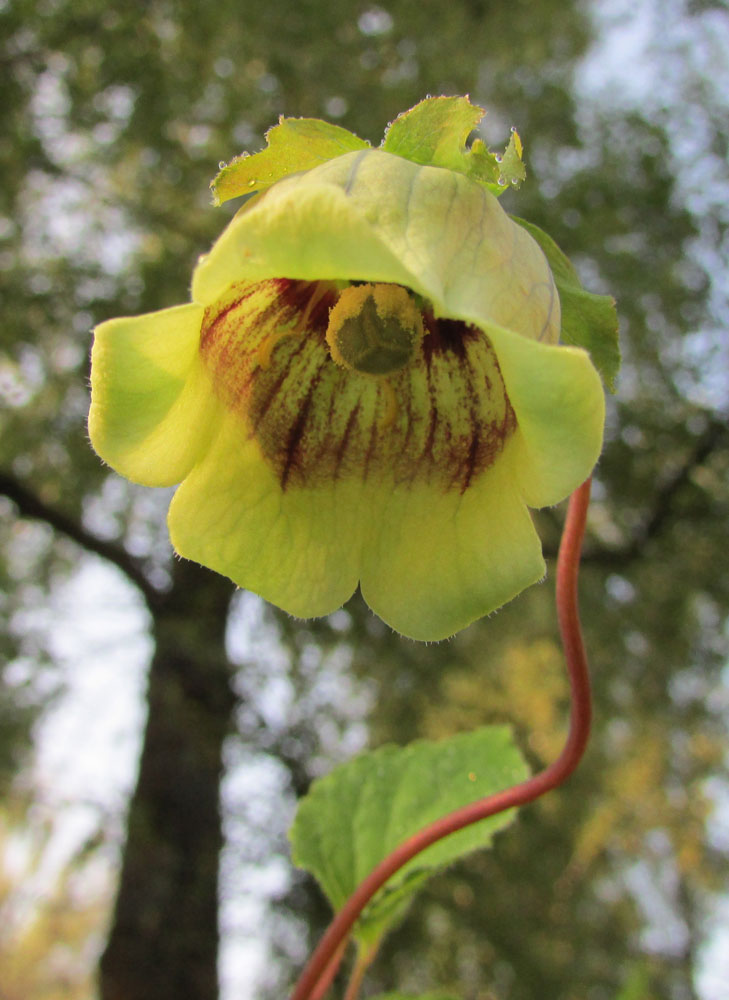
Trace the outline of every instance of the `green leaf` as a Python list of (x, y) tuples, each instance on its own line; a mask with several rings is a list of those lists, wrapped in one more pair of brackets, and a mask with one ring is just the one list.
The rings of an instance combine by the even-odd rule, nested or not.
[(514, 129), (509, 143), (501, 159), (490, 152), (481, 139), (476, 139), (470, 148), (465, 147), (468, 137), (484, 116), (485, 110), (471, 103), (467, 97), (434, 97), (426, 99), (408, 111), (403, 113), (388, 127), (382, 146), (383, 150), (423, 165), (430, 165), (455, 170), (482, 184), (498, 196), (511, 184), (517, 186), (526, 176), (522, 156), (522, 143)]
[(512, 215), (513, 221), (528, 231), (544, 252), (553, 274), (560, 298), (562, 320), (561, 339), (564, 343), (582, 347), (588, 351), (593, 362), (610, 392), (615, 392), (615, 379), (619, 371), (621, 360), (618, 335), (618, 321), (614, 298), (610, 296), (591, 293), (583, 288), (572, 264), (550, 236), (536, 226)]
[[(400, 843), (426, 825), (453, 810), (525, 779), (528, 770), (507, 726), (486, 727), (439, 742), (418, 741), (404, 748), (388, 746), (353, 759), (315, 783), (300, 804), (290, 835), (294, 862), (316, 877), (337, 911), (369, 872)], [(353, 933), (360, 945), (367, 947), (402, 916), (419, 886), (433, 873), (466, 854), (489, 845), (493, 834), (513, 820), (513, 810), (481, 821), (432, 845), (395, 874), (365, 909)]]
[(222, 168), (211, 184), (215, 204), (219, 205), (232, 198), (262, 191), (285, 176), (315, 167), (326, 161), (356, 150), (368, 148), (369, 144), (344, 128), (317, 119), (280, 117), (278, 124), (266, 132), (267, 148), (253, 155), (245, 153), (235, 158)]

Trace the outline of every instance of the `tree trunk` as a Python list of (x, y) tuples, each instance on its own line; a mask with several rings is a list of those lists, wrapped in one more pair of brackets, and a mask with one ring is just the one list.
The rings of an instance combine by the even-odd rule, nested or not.
[(153, 612), (156, 648), (150, 669), (148, 693), (148, 714), (137, 784), (130, 805), (127, 839), (110, 935), (100, 963), (101, 1000), (215, 1000), (218, 994), (218, 866), (222, 837), (219, 797), (223, 742), (229, 728), (233, 703), (225, 645), (225, 628), (232, 587), (229, 582), (187, 562), (175, 562), (173, 586)]

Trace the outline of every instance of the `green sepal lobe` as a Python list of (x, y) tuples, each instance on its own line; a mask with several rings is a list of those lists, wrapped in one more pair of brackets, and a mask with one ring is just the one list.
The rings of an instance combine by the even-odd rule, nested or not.
[(522, 149), (517, 133), (513, 132), (504, 154), (500, 158), (489, 151), (481, 139), (475, 139), (469, 149), (466, 145), (469, 136), (485, 115), (484, 109), (471, 103), (467, 97), (430, 97), (400, 115), (388, 128), (381, 148), (386, 152), (401, 156), (416, 163), (450, 169), (462, 173), (485, 186), (498, 197), (510, 184), (516, 186), (525, 179), (526, 173), (521, 157)]
[(610, 392), (615, 393), (615, 380), (620, 369), (621, 359), (618, 334), (618, 320), (615, 301), (611, 296), (592, 293), (583, 288), (573, 265), (551, 237), (536, 226), (513, 215), (513, 221), (524, 228), (540, 246), (546, 257), (553, 275), (560, 299), (562, 323), (560, 339), (563, 343), (583, 348), (588, 351), (592, 361)]
[(232, 198), (263, 191), (282, 178), (291, 174), (311, 169), (329, 160), (353, 151), (368, 148), (369, 144), (344, 128), (313, 118), (281, 118), (278, 124), (266, 132), (267, 147), (258, 153), (251, 155), (244, 153), (236, 157), (221, 169), (211, 184), (215, 204), (219, 205)]

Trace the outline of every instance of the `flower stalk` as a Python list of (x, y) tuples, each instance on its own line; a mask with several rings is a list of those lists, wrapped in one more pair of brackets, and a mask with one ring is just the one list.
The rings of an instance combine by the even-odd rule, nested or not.
[(430, 824), (402, 843), (364, 879), (332, 921), (301, 975), (291, 996), (291, 1000), (310, 1000), (324, 996), (318, 986), (323, 976), (331, 983), (339, 955), (357, 919), (372, 898), (399, 869), (435, 842), (467, 826), (508, 809), (526, 805), (559, 786), (574, 772), (584, 753), (589, 737), (591, 718), (590, 680), (578, 609), (578, 582), (580, 555), (589, 503), (591, 480), (587, 479), (570, 497), (557, 563), (556, 602), (558, 621), (570, 683), (571, 706), (568, 737), (560, 756), (544, 770), (517, 785), (458, 809)]

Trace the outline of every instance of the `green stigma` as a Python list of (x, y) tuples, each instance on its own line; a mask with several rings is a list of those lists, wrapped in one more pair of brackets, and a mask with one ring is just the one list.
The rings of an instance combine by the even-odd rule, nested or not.
[(344, 290), (330, 313), (326, 337), (333, 360), (341, 366), (372, 376), (386, 376), (407, 366), (413, 359), (424, 333), (421, 314), (409, 292), (400, 285), (380, 283), (352, 286)]

